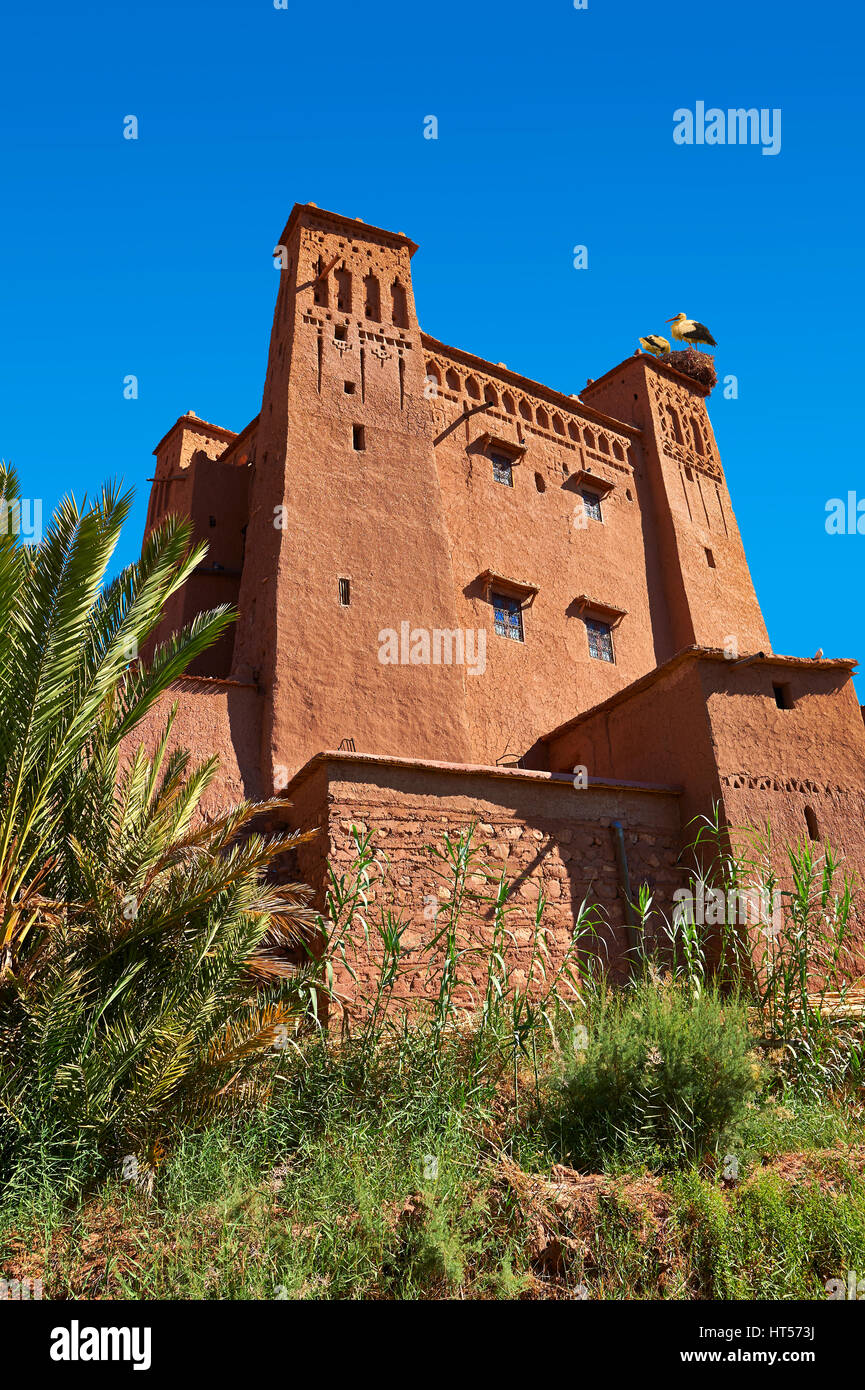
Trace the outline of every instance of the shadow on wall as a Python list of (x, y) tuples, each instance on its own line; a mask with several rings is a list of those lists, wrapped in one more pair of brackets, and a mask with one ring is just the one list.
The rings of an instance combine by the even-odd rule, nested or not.
[(232, 746), (235, 752), (245, 798), (252, 800), (262, 800), (269, 790), (264, 787), (261, 772), (261, 719), (263, 700), (257, 689), (251, 686), (229, 686), (226, 693), (227, 716)]
[[(508, 927), (514, 934), (514, 965), (519, 970), (530, 955), (539, 893), (547, 900), (543, 920), (555, 969), (574, 934), (575, 917), (583, 901), (601, 906), (606, 922), (599, 928), (598, 945), (607, 966), (620, 976), (625, 973), (628, 941), (613, 822), (619, 820), (623, 826), (632, 897), (647, 883), (660, 909), (671, 914), (674, 890), (687, 882), (679, 863), (681, 837), (677, 794), (608, 788), (575, 789), (567, 779), (546, 780), (529, 774), (443, 773), (430, 765), (398, 767), (341, 764), (335, 759), (321, 762), (289, 788), (291, 823), (300, 829), (318, 825), (321, 831), (315, 850), (300, 866), (305, 880), (316, 888), (316, 907), (324, 909), (325, 861), (328, 855), (337, 875), (348, 874), (357, 854), (350, 827), (376, 830), (375, 845), (389, 860), (387, 905), (409, 926), (407, 940), (419, 959), (434, 930), (425, 908), (444, 886), (441, 862), (432, 858), (429, 846), (442, 847), (445, 833), (453, 840), (474, 823), (479, 853), (493, 872), (503, 870), (509, 885)], [(375, 948), (358, 940), (358, 960), (352, 964), (365, 988), (376, 976)], [(481, 903), (476, 921), (482, 947), (492, 943), (493, 908)], [(482, 950), (469, 974), (476, 991), (485, 981), (486, 963)], [(349, 976), (343, 984), (354, 994)]]
[[(515, 909), (510, 924), (518, 929), (533, 926), (539, 885), (547, 898), (543, 920), (553, 930), (557, 946), (562, 949), (583, 903), (601, 909), (601, 924), (593, 945), (582, 950), (582, 958), (599, 953), (614, 977), (624, 979), (628, 972), (627, 953), (629, 943), (624, 883), (616, 858), (616, 829), (606, 817), (597, 822), (587, 821), (553, 824), (544, 820), (527, 820), (521, 836), (510, 845), (529, 847), (506, 861), (509, 906)], [(631, 903), (636, 901), (642, 884), (648, 888), (657, 910), (671, 917), (674, 890), (686, 881), (679, 865), (678, 837), (666, 841), (653, 827), (623, 825)], [(647, 949), (662, 932), (662, 924), (656, 912), (648, 924)], [(492, 926), (493, 910), (490, 906), (482, 915)]]

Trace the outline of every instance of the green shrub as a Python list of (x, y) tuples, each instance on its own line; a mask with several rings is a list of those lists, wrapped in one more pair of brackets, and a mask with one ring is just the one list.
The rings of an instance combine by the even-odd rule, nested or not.
[(586, 1023), (583, 1049), (557, 1082), (545, 1106), (545, 1123), (561, 1152), (579, 1166), (603, 1164), (614, 1156), (647, 1160), (657, 1166), (701, 1158), (718, 1149), (759, 1087), (762, 1073), (752, 1054), (743, 1009), (708, 992), (695, 998), (675, 987), (643, 983), (619, 994), (605, 989), (593, 1000)]

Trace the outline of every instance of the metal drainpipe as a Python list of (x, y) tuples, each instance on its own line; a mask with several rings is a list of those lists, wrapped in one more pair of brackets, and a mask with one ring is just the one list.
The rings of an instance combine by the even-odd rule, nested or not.
[(632, 896), (623, 827), (620, 821), (615, 820), (610, 823), (614, 833), (614, 842), (620, 890), (624, 901), (625, 928), (628, 945), (628, 967), (632, 970), (636, 962), (636, 953), (640, 943), (637, 915), (632, 904)]

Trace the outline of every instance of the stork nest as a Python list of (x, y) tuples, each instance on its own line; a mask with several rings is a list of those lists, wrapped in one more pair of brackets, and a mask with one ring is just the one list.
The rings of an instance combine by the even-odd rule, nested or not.
[(683, 350), (672, 351), (658, 360), (677, 371), (692, 378), (711, 392), (718, 380), (712, 355), (690, 346)]

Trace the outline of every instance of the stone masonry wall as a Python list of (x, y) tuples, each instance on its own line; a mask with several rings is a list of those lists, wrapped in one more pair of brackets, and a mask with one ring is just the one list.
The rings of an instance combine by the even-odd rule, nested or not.
[[(518, 980), (525, 979), (531, 956), (539, 894), (547, 899), (542, 919), (549, 936), (552, 970), (558, 965), (572, 937), (576, 915), (584, 898), (597, 911), (598, 935), (592, 949), (601, 951), (615, 973), (623, 974), (626, 937), (612, 822), (619, 819), (623, 827), (633, 895), (642, 881), (650, 884), (660, 907), (669, 912), (674, 888), (680, 886), (678, 798), (674, 792), (604, 784), (576, 791), (570, 779), (506, 769), (451, 769), (444, 765), (327, 754), (308, 765), (288, 789), (292, 823), (301, 828), (320, 825), (317, 848), (307, 847), (304, 856), (307, 879), (317, 890), (317, 906), (324, 906), (324, 862), (327, 857), (338, 873), (348, 873), (356, 854), (351, 827), (375, 830), (375, 847), (387, 859), (371, 888), (368, 914), (369, 942), (358, 928), (347, 952), (351, 970), (337, 966), (336, 986), (349, 1009), (360, 1012), (378, 977), (382, 953), (374, 926), (380, 910), (389, 906), (407, 926), (402, 938), (404, 969), (393, 997), (398, 1000), (418, 1000), (438, 987), (438, 970), (429, 973), (427, 944), (442, 924), (450, 894), (444, 864), (431, 853), (430, 846), (443, 847), (446, 832), (454, 839), (474, 823), (476, 845), (493, 872), (504, 871), (510, 884), (508, 926), (513, 935), (508, 957)], [(493, 911), (484, 904), (467, 925), (463, 940), (482, 949), (462, 966), (461, 1004), (468, 1008), (482, 996), (493, 929)], [(484, 879), (475, 875), (470, 886), (483, 891)]]

